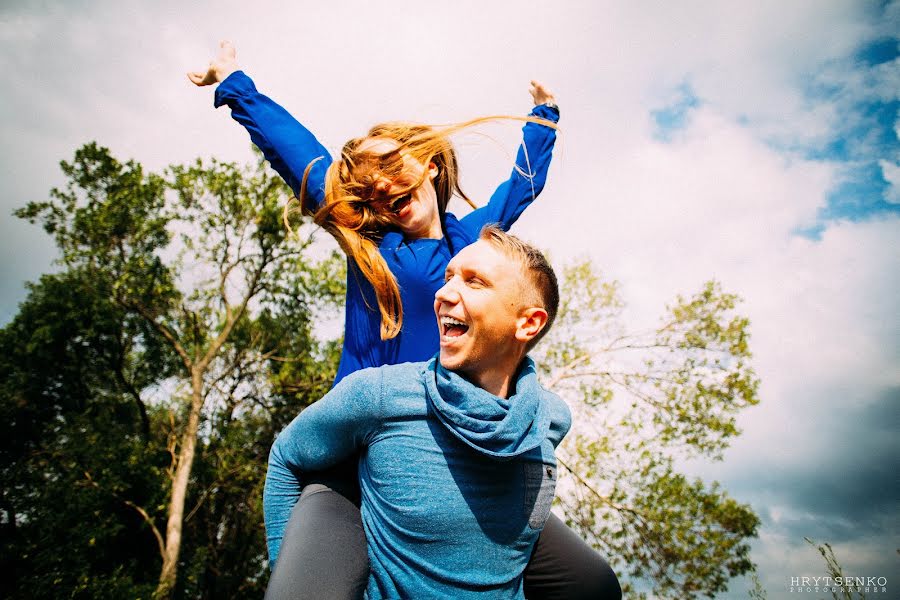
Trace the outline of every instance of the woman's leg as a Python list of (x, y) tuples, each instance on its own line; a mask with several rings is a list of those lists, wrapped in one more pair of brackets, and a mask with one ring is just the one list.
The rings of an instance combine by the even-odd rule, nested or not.
[(311, 483), (305, 487), (287, 525), (275, 568), (270, 578), (265, 598), (269, 600), (295, 599), (328, 600), (348, 600), (361, 599), (368, 580), (369, 568), (365, 537), (358, 504), (352, 489), (349, 493), (339, 484), (324, 483)]
[(616, 575), (601, 556), (557, 517), (551, 513), (536, 544), (524, 576), (524, 590), (527, 600), (620, 600), (622, 595)]

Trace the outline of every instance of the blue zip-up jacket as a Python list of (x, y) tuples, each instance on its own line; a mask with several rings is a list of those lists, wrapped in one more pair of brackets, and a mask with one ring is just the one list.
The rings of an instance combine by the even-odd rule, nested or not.
[[(556, 137), (555, 129), (528, 122), (523, 129), (523, 142), (518, 151), (515, 168), (510, 178), (499, 186), (487, 204), (460, 219), (447, 212), (444, 238), (407, 240), (397, 231), (387, 231), (380, 244), (380, 251), (399, 286), (404, 314), (401, 332), (395, 338), (384, 341), (380, 338), (380, 316), (374, 291), (352, 261), (348, 259), (344, 344), (335, 383), (354, 371), (364, 368), (406, 362), (427, 360), (439, 348), (439, 336), (433, 311), (433, 295), (443, 285), (446, 266), (453, 255), (477, 239), (481, 229), (486, 223), (496, 223), (507, 231), (541, 191), (545, 183)], [(315, 158), (324, 157), (312, 166), (307, 182), (308, 199), (317, 207), (323, 201), (325, 173), (332, 160), (328, 152), (309, 131), (278, 104), (257, 91), (251, 79), (240, 70), (224, 80), (215, 91), (215, 107), (227, 104), (231, 109), (233, 118), (247, 129), (254, 144), (259, 147), (268, 161), (297, 194), (306, 168)], [(558, 109), (539, 104), (529, 114), (555, 122), (559, 119)]]
[(494, 396), (441, 366), (436, 358), (427, 362), (399, 364), (356, 372), (337, 385), (322, 399), (303, 411), (277, 438), (270, 455), (264, 502), (270, 560), (275, 561), (289, 515), (299, 496), (304, 471), (324, 469), (358, 453), (362, 504), (361, 511), (371, 568), (366, 598), (523, 598), (522, 577), (534, 544), (549, 514), (557, 477), (554, 450), (570, 428), (571, 416), (562, 399), (539, 386), (533, 362), (526, 357), (517, 375), (514, 394), (508, 400)]

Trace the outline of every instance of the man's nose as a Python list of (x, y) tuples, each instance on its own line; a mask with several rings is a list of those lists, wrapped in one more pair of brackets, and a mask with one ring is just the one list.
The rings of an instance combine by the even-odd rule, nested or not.
[(454, 279), (449, 279), (435, 294), (435, 299), (439, 302), (444, 302), (453, 303), (457, 301), (459, 297), (454, 283)]

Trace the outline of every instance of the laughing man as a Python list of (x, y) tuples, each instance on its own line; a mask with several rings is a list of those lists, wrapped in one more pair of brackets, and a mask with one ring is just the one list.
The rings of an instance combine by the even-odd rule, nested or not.
[(439, 355), (427, 362), (399, 364), (363, 370), (345, 378), (322, 399), (303, 411), (278, 437), (271, 451), (264, 501), (270, 557), (277, 556), (292, 507), (297, 502), (304, 472), (324, 469), (359, 453), (359, 477), (362, 493), (362, 516), (371, 568), (366, 598), (523, 598), (523, 572), (550, 511), (557, 475), (554, 451), (570, 427), (570, 413), (561, 399), (539, 386), (533, 362), (525, 355), (551, 326), (558, 307), (558, 285), (553, 270), (539, 251), (496, 228), (486, 227), (478, 241), (462, 250), (447, 266), (444, 286), (436, 293), (434, 307), (441, 336)]

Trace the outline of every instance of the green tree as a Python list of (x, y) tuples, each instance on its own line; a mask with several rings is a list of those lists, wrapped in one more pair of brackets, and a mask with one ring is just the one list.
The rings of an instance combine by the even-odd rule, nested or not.
[(64, 593), (72, 597), (138, 597), (149, 594), (156, 564), (154, 539), (142, 525), (147, 514), (142, 507), (162, 502), (159, 481), (163, 471), (153, 429), (154, 409), (147, 406), (135, 391), (167, 369), (164, 361), (155, 360), (158, 349), (149, 344), (137, 351), (131, 344), (140, 336), (138, 323), (125, 319), (122, 310), (104, 300), (105, 290), (82, 271), (74, 270), (46, 276), (33, 286), (15, 319), (0, 331), (0, 479), (4, 516), (0, 533), (0, 560), (5, 576), (0, 595), (13, 598), (52, 597)]
[[(285, 186), (260, 165), (249, 169), (217, 162), (171, 167), (166, 177), (145, 173), (137, 162), (119, 163), (106, 149), (90, 143), (77, 151), (73, 161), (61, 163), (69, 184), (63, 189), (53, 189), (49, 201), (30, 204), (16, 214), (40, 224), (55, 238), (65, 270), (80, 273), (101, 290), (120, 317), (140, 333), (129, 344), (140, 353), (153, 352), (157, 358), (151, 377), (132, 381), (135, 406), (143, 407), (141, 421), (146, 436), (151, 426), (140, 392), (155, 385), (157, 408), (165, 414), (162, 437), (169, 460), (165, 468), (165, 525), (160, 525), (157, 511), (135, 505), (156, 541), (162, 562), (155, 596), (172, 597), (176, 587), (186, 517), (198, 514), (199, 507), (219, 508), (219, 526), (226, 517), (220, 512), (229, 508), (211, 501), (211, 494), (224, 489), (220, 484), (250, 470), (257, 475), (241, 491), (254, 493), (268, 447), (284, 412), (268, 400), (270, 393), (295, 414), (301, 404), (327, 388), (328, 371), (312, 380), (307, 393), (283, 393), (286, 371), (299, 371), (334, 357), (316, 346), (310, 331), (316, 300), (341, 291), (333, 283), (336, 262), (332, 259), (318, 268), (305, 258), (311, 235), (302, 242), (287, 243), (280, 208), (287, 196)], [(197, 476), (191, 472), (199, 451), (214, 465)], [(284, 314), (291, 331), (276, 326), (286, 306), (300, 306)], [(260, 546), (249, 546), (259, 564), (263, 562)], [(195, 498), (192, 483), (206, 484)], [(249, 525), (242, 519), (243, 527), (261, 528), (259, 520)], [(190, 513), (185, 512), (189, 497), (195, 501)], [(102, 490), (103, 483), (92, 477), (94, 486)], [(300, 356), (285, 353), (302, 349)]]
[(691, 298), (678, 297), (654, 331), (627, 333), (622, 318), (623, 305), (616, 282), (604, 281), (587, 261), (563, 271), (560, 313), (540, 359), (546, 385), (566, 398), (573, 408), (575, 426), (558, 453), (564, 476), (557, 497), (568, 522), (608, 557), (622, 579), (628, 597), (643, 597), (640, 588), (649, 584), (655, 595), (683, 599), (711, 596), (726, 589), (729, 578), (751, 571), (748, 538), (755, 536), (760, 521), (748, 506), (734, 500), (717, 484), (689, 478), (676, 469), (678, 459), (705, 457), (717, 459), (738, 431), (734, 420), (740, 410), (757, 403), (758, 381), (750, 365), (748, 320), (733, 313), (738, 299), (712, 281)]

